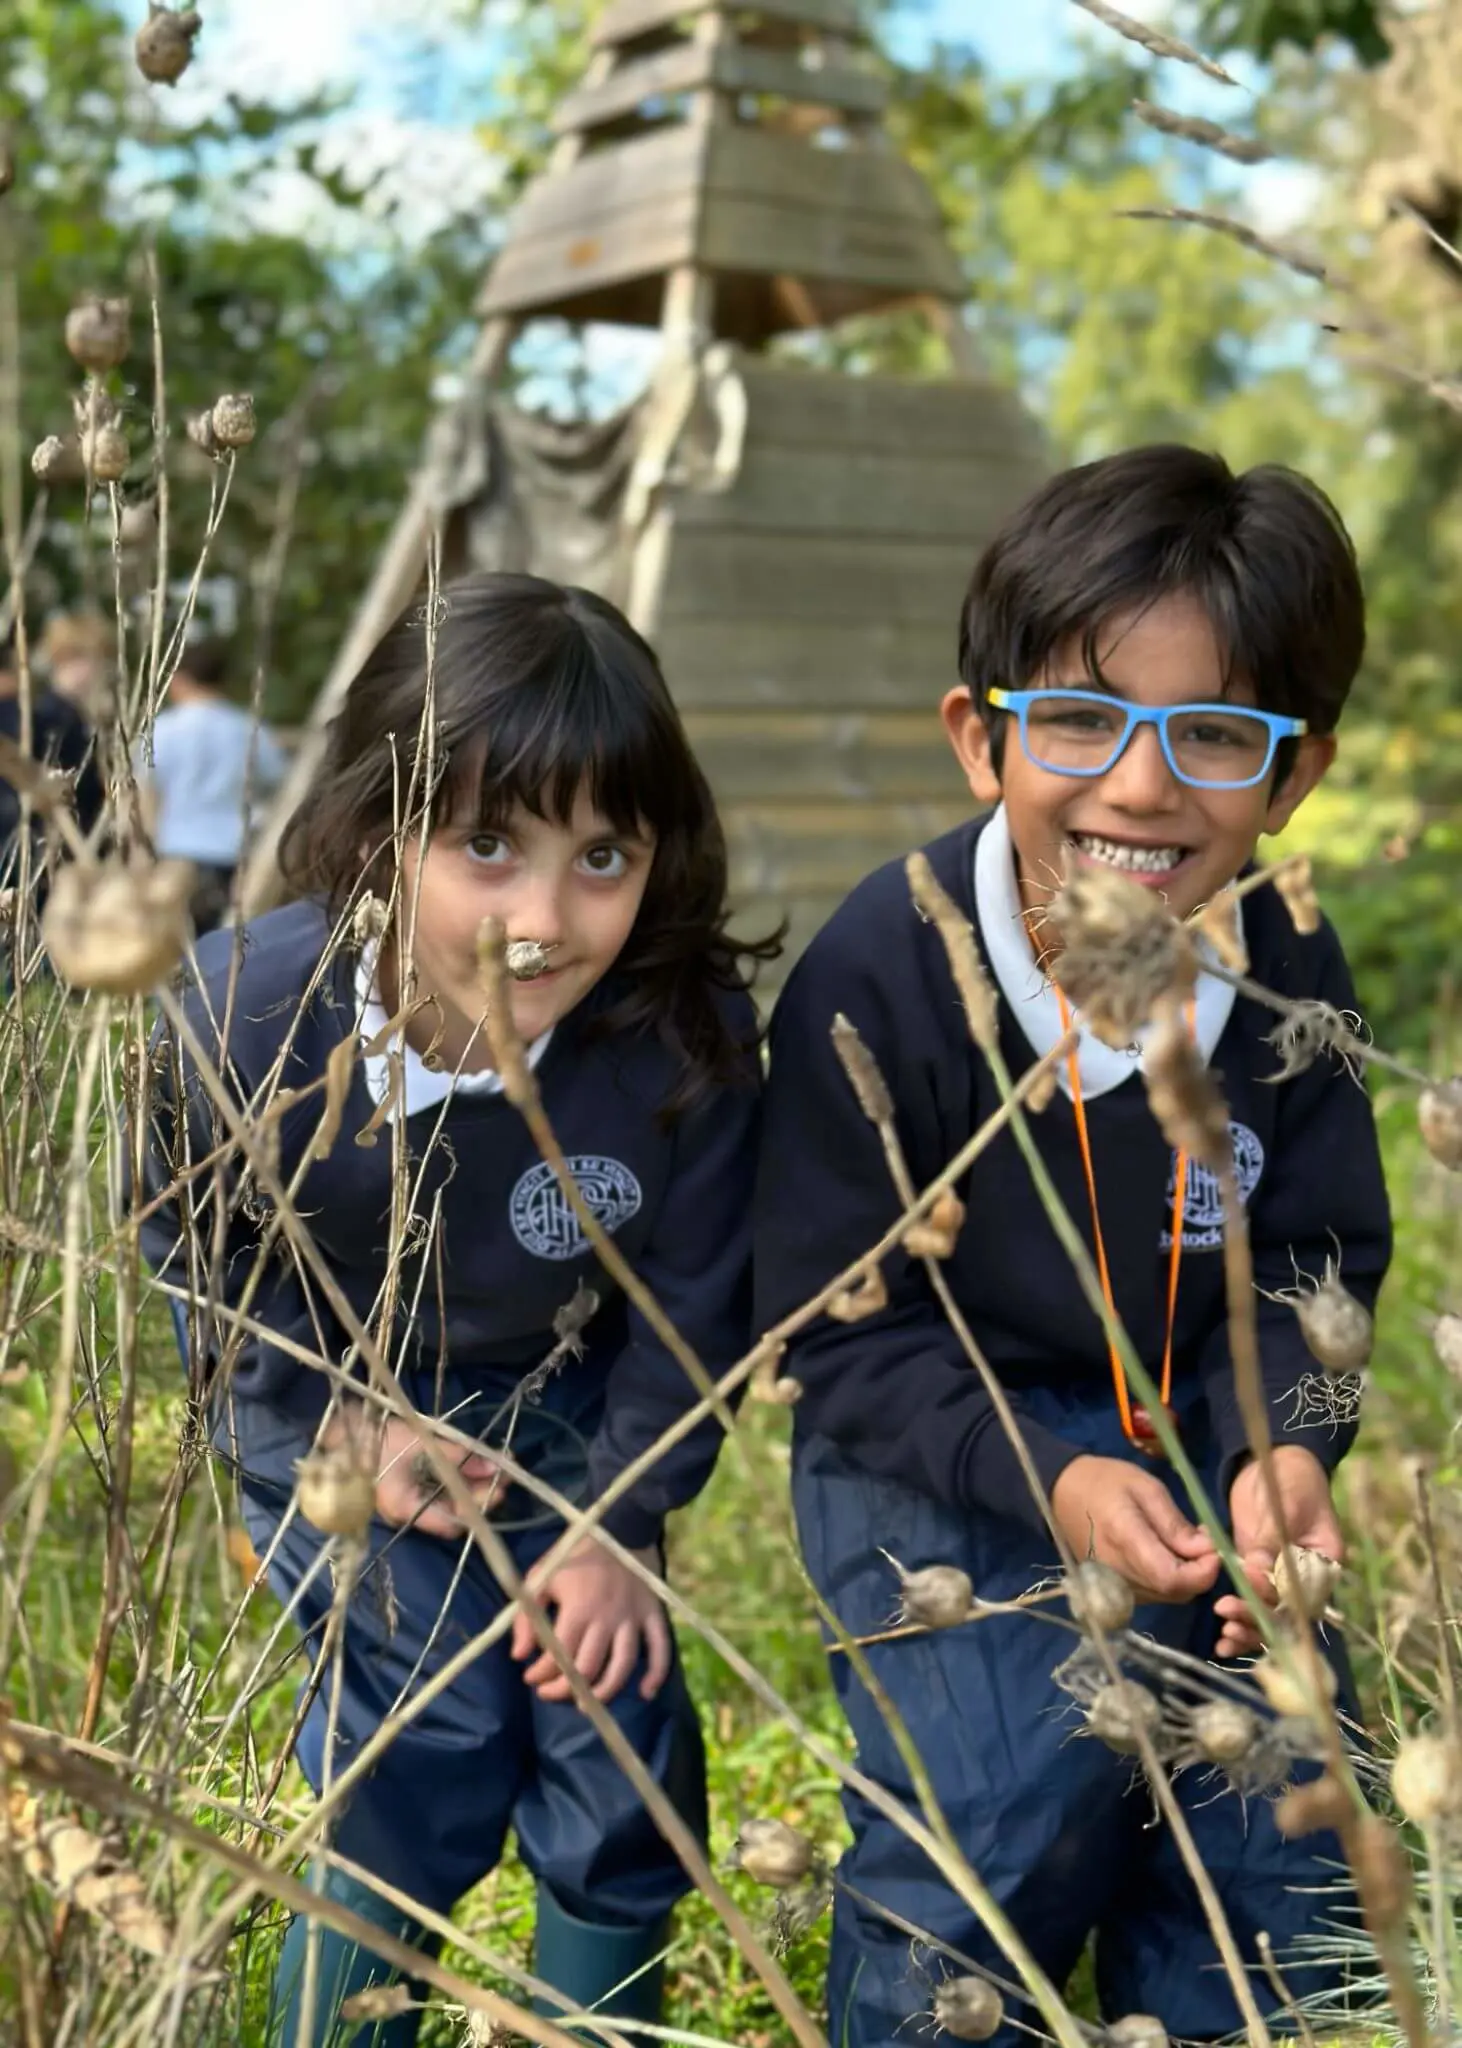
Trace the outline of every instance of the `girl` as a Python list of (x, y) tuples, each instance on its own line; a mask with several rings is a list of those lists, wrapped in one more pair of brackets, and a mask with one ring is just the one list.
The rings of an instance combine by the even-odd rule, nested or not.
[[(606, 1276), (488, 1062), (475, 941), (489, 914), (547, 968), (513, 987), (513, 1018), (583, 1197), (714, 1375), (747, 1348), (748, 1214), (760, 1085), (748, 967), (777, 951), (726, 934), (726, 852), (714, 805), (650, 648), (604, 600), (525, 575), (477, 574), (394, 626), (351, 685), (311, 792), (286, 831), (281, 865), (297, 900), (230, 935), (202, 940), (187, 1009), (218, 1070), (243, 1106), (350, 1071), (334, 1128), (318, 1086), (280, 1115), (278, 1171), (332, 1276), (419, 1410), (480, 1441), (480, 1454), (438, 1439), (527, 1572), (564, 1526), (494, 1471), (494, 1444), (576, 1502), (594, 1499), (699, 1398), (684, 1372)], [(332, 1606), (323, 1537), (292, 1504), (296, 1462), (313, 1448), (369, 1446), (376, 1508), (338, 1646), (304, 1718), (298, 1754), (317, 1792), (504, 1604), (500, 1589), (433, 1478), (412, 1426), (352, 1397), (299, 1353), (360, 1369), (347, 1337), (241, 1162), (187, 1174), (226, 1134), (175, 1046), (150, 1142), (150, 1184), (183, 1190), (143, 1225), (148, 1258), (195, 1301), (189, 1350), (240, 1478), (245, 1522), (277, 1588), (318, 1642)], [(338, 1816), (335, 1849), (440, 1913), (495, 1867), (509, 1823), (538, 1885), (536, 1973), (579, 2006), (653, 2019), (669, 1910), (687, 1888), (681, 1867), (520, 1614), (510, 1637), (477, 1659), (398, 1734)], [(591, 1538), (536, 1586), (567, 1652), (685, 1818), (705, 1833), (701, 1739), (661, 1604)], [(274, 2024), (284, 2044), (333, 2042), (340, 2000), (388, 1974), (364, 1949), (296, 1920), (277, 1971)], [(613, 1504), (603, 1526), (658, 1569), (665, 1515), (693, 1499), (710, 1475), (720, 1435), (713, 1420), (689, 1434)], [(331, 1874), (327, 1893), (424, 1947), (423, 1933), (362, 1885)], [(402, 2048), (416, 2037), (411, 2015), (378, 2028), (376, 2041)], [(210, 1298), (245, 1309), (259, 1335), (207, 1313)]]

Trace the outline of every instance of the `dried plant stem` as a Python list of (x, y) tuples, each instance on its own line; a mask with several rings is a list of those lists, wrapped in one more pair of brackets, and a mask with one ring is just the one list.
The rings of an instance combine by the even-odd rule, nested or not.
[[(1376, 1066), (1418, 1087), (1432, 1086), (1432, 1077), (1402, 1060), (1381, 1050), (1345, 1026), (1334, 1034), (1332, 1045), (1344, 1058)], [(1205, 960), (1204, 972), (1234, 988), (1237, 993), (1287, 1018), (1300, 1019), (1307, 1013), (1305, 1005), (1277, 994), (1249, 977), (1230, 969), (1215, 961)]]
[(1317, 2048), (1314, 2032), (1302, 2008), (1294, 2001), (1274, 1958), (1272, 1942), (1268, 1933), (1262, 1930), (1256, 1934), (1256, 1945), (1265, 1974), (1283, 2012), (1292, 2019), (1303, 2048)]
[(1408, 1463), (1417, 1505), (1417, 1522), (1430, 1572), (1438, 1635), (1438, 1661), (1444, 1713), (1449, 1731), (1457, 1732), (1459, 1693), (1456, 1644), (1425, 1467), (1421, 1459), (1413, 1457)]
[(1196, 225), (1225, 236), (1252, 252), (1314, 282), (1335, 284), (1337, 280), (1319, 259), (1265, 237), (1241, 221), (1206, 211), (1182, 207), (1137, 207), (1115, 209), (1115, 218)]
[[(953, 1624), (958, 1628), (1001, 1616), (1027, 1612), (1043, 1604), (1066, 1597), (1064, 1585), (1020, 1595), (1014, 1600), (990, 1602), (977, 1599), (973, 1610), (963, 1623)], [(907, 1623), (872, 1634), (850, 1638), (851, 1646), (860, 1649), (902, 1640), (922, 1637), (935, 1632), (927, 1623)], [(847, 1654), (842, 1643), (828, 1645), (829, 1654)]]

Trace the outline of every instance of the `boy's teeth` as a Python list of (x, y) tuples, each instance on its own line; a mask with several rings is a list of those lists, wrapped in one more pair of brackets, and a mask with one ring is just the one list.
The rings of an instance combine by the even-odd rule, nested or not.
[(1132, 872), (1165, 873), (1176, 867), (1184, 857), (1186, 849), (1179, 847), (1137, 847), (1086, 834), (1076, 834), (1073, 841), (1084, 853), (1116, 868)]

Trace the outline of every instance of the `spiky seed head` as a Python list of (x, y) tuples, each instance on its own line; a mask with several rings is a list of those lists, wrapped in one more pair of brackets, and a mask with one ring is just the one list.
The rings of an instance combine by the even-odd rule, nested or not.
[(364, 1535), (375, 1511), (376, 1483), (372, 1474), (345, 1445), (313, 1451), (295, 1465), (299, 1509), (304, 1518), (322, 1533), (357, 1539)]
[(190, 414), (186, 420), (185, 429), (188, 440), (205, 454), (216, 459), (221, 455), (221, 450), (215, 434), (211, 411)]
[(216, 446), (229, 450), (241, 449), (251, 444), (256, 437), (257, 425), (252, 394), (226, 394), (217, 399), (211, 410), (211, 420)]
[(1374, 1346), (1374, 1324), (1368, 1311), (1344, 1288), (1333, 1262), (1328, 1261), (1320, 1285), (1309, 1292), (1299, 1291), (1294, 1297), (1294, 1307), (1307, 1347), (1328, 1375), (1341, 1376), (1365, 1371)]
[(1262, 1733), (1260, 1718), (1240, 1702), (1224, 1699), (1211, 1699), (1194, 1709), (1191, 1725), (1194, 1744), (1205, 1761), (1225, 1765), (1239, 1762), (1251, 1752)]
[(551, 964), (551, 953), (556, 948), (536, 940), (509, 941), (505, 949), (505, 959), (508, 973), (515, 980), (526, 982), (535, 980), (548, 971)]
[(129, 442), (124, 432), (114, 423), (104, 423), (83, 431), (80, 437), (80, 450), (84, 468), (96, 482), (107, 484), (119, 482), (126, 474), (131, 459)]
[(934, 1990), (933, 2011), (937, 2026), (957, 2040), (986, 2041), (998, 2031), (1004, 2016), (1003, 2002), (996, 1988), (983, 1977), (971, 1974), (944, 1979)]
[(1161, 1706), (1156, 1694), (1132, 1679), (1105, 1682), (1095, 1691), (1087, 1708), (1087, 1723), (1089, 1732), (1118, 1753), (1132, 1755), (1141, 1753), (1140, 1733), (1145, 1733), (1150, 1740), (1156, 1738), (1161, 1724)]
[(1397, 1806), (1406, 1819), (1426, 1829), (1457, 1821), (1462, 1815), (1462, 1752), (1455, 1737), (1433, 1731), (1408, 1738), (1400, 1744), (1391, 1771), (1391, 1790)]
[(1047, 917), (1060, 946), (1059, 983), (1090, 1029), (1106, 1043), (1124, 1050), (1168, 998), (1181, 1003), (1196, 983), (1198, 960), (1191, 934), (1150, 891), (1115, 871), (1071, 866), (1051, 905)]
[[(1253, 1675), (1269, 1705), (1281, 1717), (1298, 1720), (1313, 1720), (1315, 1711), (1307, 1675), (1307, 1663), (1297, 1648), (1291, 1651), (1292, 1671), (1285, 1661), (1272, 1655), (1262, 1658), (1253, 1668)], [(1318, 1657), (1322, 1700), (1334, 1700), (1337, 1686), (1334, 1670), (1323, 1657)]]
[(742, 1824), (732, 1854), (733, 1867), (738, 1867), (756, 1882), (778, 1889), (785, 1889), (800, 1882), (810, 1874), (816, 1861), (815, 1852), (808, 1838), (779, 1818), (751, 1818)]
[(1446, 1081), (1429, 1086), (1422, 1091), (1418, 1107), (1418, 1122), (1423, 1141), (1431, 1155), (1443, 1166), (1453, 1170), (1462, 1170), (1462, 1076), (1455, 1076)]
[(1325, 1613), (1341, 1574), (1340, 1563), (1319, 1550), (1301, 1546), (1292, 1546), (1280, 1554), (1273, 1571), (1273, 1583), (1280, 1608), (1306, 1620), (1317, 1620)]
[(968, 1620), (975, 1608), (972, 1579), (962, 1569), (946, 1565), (934, 1565), (910, 1572), (901, 1572), (901, 1620), (935, 1630), (950, 1627)]
[(1098, 1560), (1088, 1559), (1080, 1562), (1066, 1575), (1065, 1592), (1072, 1617), (1084, 1628), (1105, 1635), (1123, 1631), (1131, 1622), (1135, 1606), (1134, 1592), (1128, 1581), (1112, 1567)]
[(1119, 2044), (1119, 2048), (1168, 2048), (1168, 2035), (1160, 2020), (1145, 2014), (1130, 2014), (1112, 2023), (1105, 2029), (1108, 2042)]
[(1321, 924), (1321, 912), (1313, 878), (1312, 864), (1307, 856), (1301, 856), (1283, 864), (1274, 871), (1275, 886), (1290, 915), (1295, 930), (1302, 935), (1309, 935), (1319, 931)]
[(863, 1115), (877, 1127), (893, 1120), (894, 1111), (892, 1099), (876, 1058), (866, 1045), (856, 1027), (842, 1012), (835, 1016), (831, 1029), (831, 1036), (835, 1051), (853, 1088)]
[(78, 460), (74, 444), (69, 444), (59, 436), (53, 434), (46, 437), (34, 448), (31, 459), (32, 474), (41, 482), (49, 483), (60, 481), (77, 472)]
[(1275, 1821), (1279, 1832), (1287, 1840), (1295, 1840), (1314, 1833), (1337, 1831), (1353, 1818), (1355, 1809), (1343, 1786), (1329, 1774), (1324, 1774), (1288, 1789), (1275, 1804)]
[(339, 2012), (342, 2019), (358, 2022), (377, 2022), (389, 2020), (412, 2011), (417, 2003), (410, 1986), (402, 1983), (382, 1985), (371, 1985), (353, 1994), (341, 2002)]
[(1432, 1338), (1437, 1357), (1445, 1369), (1462, 1380), (1462, 1315), (1447, 1313), (1439, 1317), (1433, 1327)]
[(175, 970), (186, 943), (188, 903), (193, 884), (193, 869), (187, 862), (171, 861), (143, 864), (113, 860), (93, 865), (67, 864), (56, 873), (41, 921), (42, 936), (57, 973), (71, 986), (121, 995), (146, 994), (155, 988)]
[(72, 357), (89, 372), (100, 374), (116, 368), (125, 360), (130, 348), (130, 300), (90, 296), (78, 302), (68, 314), (65, 323), (65, 343)]
[(200, 16), (193, 10), (174, 11), (152, 3), (148, 19), (139, 30), (134, 43), (135, 58), (141, 74), (151, 82), (174, 85), (187, 69), (193, 56), (193, 45), (202, 25)]

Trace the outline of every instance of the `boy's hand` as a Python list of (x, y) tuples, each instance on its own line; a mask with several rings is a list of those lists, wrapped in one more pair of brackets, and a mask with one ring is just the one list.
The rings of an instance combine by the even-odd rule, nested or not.
[(1218, 1575), (1219, 1559), (1210, 1536), (1184, 1516), (1166, 1486), (1154, 1475), (1122, 1459), (1082, 1453), (1065, 1468), (1055, 1482), (1051, 1502), (1059, 1529), (1078, 1560), (1092, 1555), (1120, 1572), (1133, 1587), (1139, 1600), (1181, 1604), (1209, 1590)]
[(420, 1429), (392, 1414), (378, 1426), (356, 1414), (348, 1418), (338, 1414), (322, 1438), (326, 1448), (352, 1443), (366, 1459), (374, 1449), (377, 1464), (376, 1515), (397, 1526), (409, 1524), (424, 1533), (445, 1539), (460, 1537), (466, 1527), (423, 1451), (423, 1433), (430, 1434), (440, 1456), (456, 1465), (472, 1491), (480, 1512), (489, 1514), (506, 1492), (506, 1482), (491, 1458), (438, 1435), (424, 1421)]
[[(648, 1666), (640, 1687), (641, 1698), (651, 1699), (665, 1682), (672, 1668), (672, 1639), (666, 1612), (655, 1593), (590, 1536), (547, 1579), (532, 1571), (527, 1582), (542, 1603), (567, 1654), (600, 1701), (610, 1701), (629, 1679), (644, 1648)], [(520, 1662), (532, 1657), (522, 1676), (543, 1701), (558, 1702), (572, 1698), (570, 1684), (553, 1656), (541, 1648), (526, 1615), (520, 1611), (514, 1621), (510, 1654)], [(655, 1550), (638, 1550), (631, 1554), (658, 1574), (662, 1563)]]
[[(1273, 1467), (1284, 1514), (1285, 1532), (1294, 1546), (1315, 1549), (1340, 1562), (1344, 1547), (1325, 1468), (1312, 1452), (1298, 1445), (1280, 1445), (1273, 1451)], [(1234, 1545), (1249, 1582), (1266, 1606), (1277, 1604), (1272, 1575), (1283, 1545), (1257, 1461), (1252, 1460), (1241, 1469), (1230, 1488), (1229, 1509)], [(1223, 1625), (1215, 1650), (1217, 1657), (1230, 1658), (1259, 1651), (1262, 1642), (1243, 1599), (1232, 1593), (1215, 1602), (1215, 1611)]]

